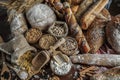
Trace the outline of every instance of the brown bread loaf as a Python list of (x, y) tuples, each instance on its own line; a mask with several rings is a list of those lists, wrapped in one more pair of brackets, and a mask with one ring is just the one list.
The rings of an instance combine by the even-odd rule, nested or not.
[(104, 9), (101, 11), (102, 12), (98, 14), (95, 20), (88, 29), (86, 34), (86, 38), (91, 49), (90, 52), (92, 53), (96, 53), (103, 44), (104, 42), (105, 36), (105, 32), (104, 27), (105, 27), (107, 22), (112, 19), (111, 18), (109, 11), (108, 13), (108, 10)]
[(120, 53), (120, 15), (119, 15), (115, 17), (114, 17), (108, 24), (106, 28), (106, 34), (108, 43), (109, 43), (116, 52)]

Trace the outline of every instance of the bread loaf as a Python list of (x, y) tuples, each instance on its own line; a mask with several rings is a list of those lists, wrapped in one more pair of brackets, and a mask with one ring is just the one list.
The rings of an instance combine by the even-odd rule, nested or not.
[(103, 45), (105, 37), (105, 32), (104, 27), (105, 27), (107, 22), (110, 20), (111, 20), (111, 16), (107, 9), (103, 9), (99, 15), (98, 14), (95, 20), (88, 29), (86, 34), (86, 38), (91, 49), (90, 52), (92, 53), (96, 53), (101, 46)]
[(119, 15), (115, 17), (114, 17), (108, 24), (106, 28), (106, 34), (108, 43), (109, 43), (116, 52), (120, 53), (120, 15)]
[(99, 22), (100, 21), (96, 19), (92, 24), (90, 27), (90, 29), (89, 27), (86, 35), (86, 37), (87, 41), (91, 49), (90, 52), (92, 53), (96, 53), (100, 47), (101, 47), (104, 42), (105, 36), (104, 27), (105, 25), (103, 23)]
[(32, 27), (38, 27), (42, 30), (44, 30), (49, 26), (56, 20), (56, 16), (53, 11), (50, 7), (44, 4), (37, 4), (35, 5), (29, 9), (28, 10), (26, 13), (27, 18)]

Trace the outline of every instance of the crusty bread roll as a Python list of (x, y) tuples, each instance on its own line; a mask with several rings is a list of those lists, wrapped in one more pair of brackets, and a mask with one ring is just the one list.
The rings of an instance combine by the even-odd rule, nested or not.
[(113, 18), (112, 19), (108, 24), (106, 28), (106, 32), (107, 40), (112, 47), (116, 52), (120, 53), (120, 15), (118, 15)]

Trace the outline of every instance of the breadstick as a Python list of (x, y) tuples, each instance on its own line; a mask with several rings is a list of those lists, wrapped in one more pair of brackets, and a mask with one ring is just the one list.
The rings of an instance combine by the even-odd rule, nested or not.
[(92, 8), (89, 8), (89, 9), (83, 16), (80, 21), (82, 28), (82, 29), (86, 30), (90, 25), (95, 18), (96, 16), (95, 17), (94, 13), (99, 14), (108, 2), (110, 0), (99, 0), (90, 7)]
[(74, 15), (71, 10), (70, 5), (66, 2), (64, 3), (65, 9), (65, 14), (66, 12), (65, 19), (67, 23), (70, 28), (71, 32), (75, 37), (78, 43), (79, 47), (82, 51), (82, 52), (87, 53), (90, 51), (90, 48), (88, 44), (82, 31), (82, 30), (78, 24)]
[(112, 67), (116, 66), (120, 66), (120, 55), (110, 54), (81, 54), (79, 55), (71, 56), (71, 59), (73, 63), (80, 63), (90, 65), (94, 65), (103, 66)]

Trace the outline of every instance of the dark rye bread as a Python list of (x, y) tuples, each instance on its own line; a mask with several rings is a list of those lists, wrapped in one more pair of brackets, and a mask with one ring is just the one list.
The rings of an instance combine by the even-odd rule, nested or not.
[(105, 27), (107, 22), (110, 20), (111, 20), (111, 18), (110, 14), (107, 9), (104, 8), (101, 12), (100, 14), (102, 14), (105, 18), (106, 19), (102, 18), (96, 18), (88, 29), (86, 33), (86, 38), (91, 49), (90, 52), (92, 53), (96, 53), (101, 46), (103, 45), (105, 38), (105, 32), (104, 27)]
[(91, 51), (90, 49), (90, 53), (96, 53), (99, 48), (101, 47), (104, 42), (105, 36), (104, 27), (105, 25), (99, 22), (100, 21), (96, 19), (88, 29), (87, 31), (86, 38), (90, 47)]

